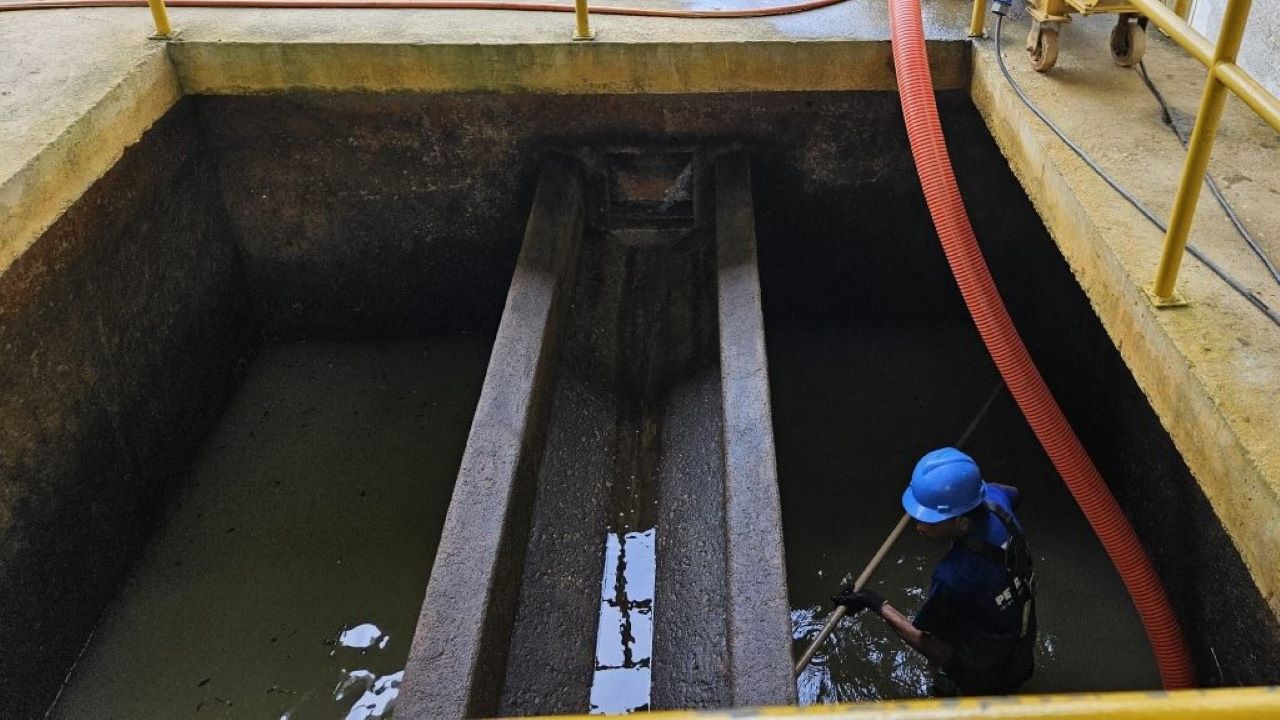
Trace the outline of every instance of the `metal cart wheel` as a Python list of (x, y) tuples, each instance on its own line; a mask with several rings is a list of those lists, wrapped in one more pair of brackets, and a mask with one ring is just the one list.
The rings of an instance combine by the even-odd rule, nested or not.
[(1045, 23), (1033, 22), (1032, 27), (1027, 39), (1026, 47), (1032, 67), (1039, 72), (1046, 72), (1056, 65), (1059, 47), (1059, 32), (1057, 26)]
[(1131, 67), (1137, 65), (1142, 59), (1145, 52), (1146, 40), (1145, 23), (1133, 22), (1134, 16), (1128, 13), (1119, 15), (1117, 23), (1110, 34), (1110, 50), (1115, 63), (1124, 67)]

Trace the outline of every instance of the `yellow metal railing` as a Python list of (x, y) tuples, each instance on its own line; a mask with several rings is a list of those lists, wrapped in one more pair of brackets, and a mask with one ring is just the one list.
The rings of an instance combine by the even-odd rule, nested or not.
[[(1127, 0), (1131, 4), (1209, 70), (1179, 183), (1158, 267), (1152, 284), (1147, 290), (1155, 306), (1165, 306), (1182, 304), (1175, 292), (1176, 280), (1189, 235), (1227, 93), (1229, 89), (1274, 129), (1280, 132), (1280, 100), (1235, 63), (1248, 18), (1251, 0), (1229, 0), (1216, 43), (1212, 44), (1185, 21), (1190, 0), (1177, 0), (1173, 10), (1159, 0)], [(976, 37), (983, 35), (986, 0), (975, 0), (969, 35)]]
[(575, 29), (572, 39), (577, 41), (592, 40), (595, 36), (589, 25), (588, 0), (575, 0)]
[[(652, 720), (742, 720), (748, 718), (771, 718), (775, 720), (982, 720), (1092, 720), (1122, 718), (1126, 720), (1203, 720), (1207, 718), (1229, 718), (1233, 720), (1274, 720), (1280, 716), (1280, 686), (1162, 692), (1126, 692), (898, 701), (843, 705), (741, 709), (729, 711), (678, 711), (650, 713), (643, 716)], [(599, 715), (557, 716), (556, 720), (598, 720)]]
[[(1228, 0), (1216, 45), (1209, 57), (1204, 57), (1208, 43), (1173, 12), (1155, 0), (1130, 0), (1207, 68), (1208, 74), (1169, 223), (1159, 265), (1149, 292), (1157, 306), (1175, 299), (1174, 286), (1198, 201), (1228, 89), (1233, 92), (1276, 130), (1280, 132), (1280, 101), (1234, 63), (1248, 19), (1251, 0)], [(1184, 31), (1175, 35), (1173, 28)]]
[(163, 0), (147, 0), (151, 11), (156, 29), (156, 33), (152, 37), (156, 39), (166, 39), (173, 36), (173, 32), (168, 17), (166, 7)]

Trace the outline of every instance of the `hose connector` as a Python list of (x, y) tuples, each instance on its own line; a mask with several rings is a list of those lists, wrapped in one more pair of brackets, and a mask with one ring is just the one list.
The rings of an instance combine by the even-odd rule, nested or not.
[(990, 8), (990, 12), (1003, 17), (1007, 15), (1012, 3), (1012, 0), (992, 0)]

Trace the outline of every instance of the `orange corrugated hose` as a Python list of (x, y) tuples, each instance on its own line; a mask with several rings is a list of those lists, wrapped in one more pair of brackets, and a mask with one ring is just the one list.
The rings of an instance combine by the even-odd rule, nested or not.
[[(499, 10), (572, 13), (576, 8), (571, 4), (507, 2), (483, 0), (165, 0), (168, 7), (307, 9), (434, 9)], [(617, 15), (650, 17), (726, 19), (775, 16), (803, 12), (842, 3), (848, 0), (811, 0), (804, 2), (748, 9), (720, 10), (689, 10), (642, 8), (611, 6), (590, 6), (590, 13), (594, 15)], [(0, 12), (22, 10), (109, 7), (147, 7), (147, 0), (29, 0), (17, 2), (4, 2), (0, 0)]]
[(1181, 628), (1150, 560), (1122, 511), (1054, 400), (1015, 329), (984, 260), (958, 190), (940, 126), (927, 59), (919, 0), (889, 0), (893, 59), (911, 149), (927, 203), (947, 259), (972, 318), (1007, 387), (1112, 560), (1134, 602), (1153, 649), (1165, 689), (1194, 687), (1194, 670)]

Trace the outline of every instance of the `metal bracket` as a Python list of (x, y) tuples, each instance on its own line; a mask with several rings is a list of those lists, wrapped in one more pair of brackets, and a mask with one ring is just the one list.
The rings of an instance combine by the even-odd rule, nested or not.
[(1143, 290), (1154, 307), (1161, 309), (1176, 307), (1180, 307), (1189, 305), (1189, 301), (1176, 290), (1168, 297), (1163, 297), (1157, 296), (1154, 292), (1154, 285), (1144, 285)]

